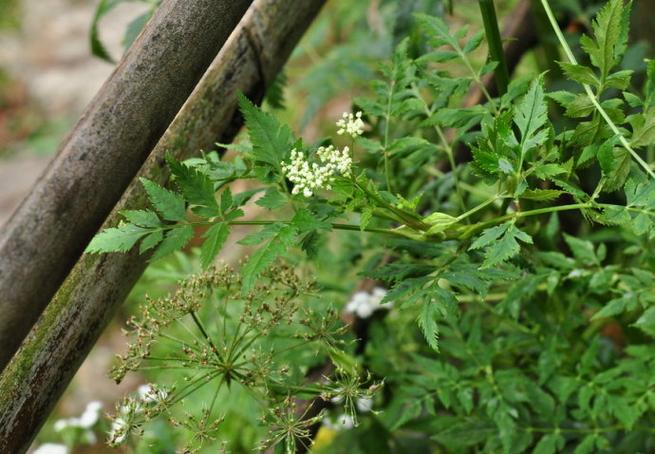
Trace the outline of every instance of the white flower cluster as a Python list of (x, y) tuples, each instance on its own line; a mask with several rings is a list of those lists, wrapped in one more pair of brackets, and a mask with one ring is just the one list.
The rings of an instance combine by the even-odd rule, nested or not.
[(302, 193), (305, 197), (311, 197), (315, 191), (322, 188), (330, 191), (332, 181), (336, 175), (349, 176), (352, 168), (352, 161), (349, 148), (345, 147), (341, 150), (337, 149), (332, 145), (325, 147), (320, 147), (317, 151), (317, 155), (319, 162), (310, 163), (304, 153), (295, 149), (291, 150), (291, 163), (282, 162), (281, 165), (286, 177), (294, 184), (292, 194), (298, 194)]
[(118, 408), (117, 414), (114, 418), (108, 436), (108, 444), (113, 447), (119, 446), (125, 442), (132, 431), (139, 428), (141, 424), (139, 417), (144, 416), (144, 412), (147, 408), (165, 404), (169, 396), (168, 391), (156, 385), (147, 384), (139, 387), (137, 393), (137, 397), (127, 397)]
[(84, 411), (79, 417), (75, 417), (60, 419), (55, 422), (53, 427), (56, 432), (60, 432), (70, 428), (80, 430), (83, 438), (85, 442), (92, 444), (97, 441), (94, 433), (91, 429), (95, 426), (99, 419), (101, 410), (103, 406), (101, 402), (97, 401), (93, 401), (88, 403)]
[(336, 122), (336, 126), (339, 128), (336, 134), (340, 135), (347, 134), (354, 138), (363, 134), (365, 125), (362, 119), (362, 113), (363, 112), (359, 111), (354, 115), (348, 112), (344, 112), (341, 119)]
[(351, 299), (344, 309), (348, 313), (353, 313), (362, 318), (369, 318), (375, 311), (383, 309), (391, 309), (393, 302), (388, 302), (382, 305), (382, 301), (387, 294), (386, 290), (380, 287), (375, 287), (371, 293), (360, 291), (354, 293)]

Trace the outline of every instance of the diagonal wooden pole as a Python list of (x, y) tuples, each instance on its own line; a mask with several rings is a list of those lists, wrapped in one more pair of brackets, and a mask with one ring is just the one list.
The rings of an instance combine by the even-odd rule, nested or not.
[(122, 194), (253, 0), (165, 0), (89, 106), (60, 148), (54, 160), (10, 219), (0, 230), (0, 366), (1, 371), (80, 256), (92, 236), (120, 198)]
[[(24, 453), (95, 342), (146, 266), (146, 258), (134, 252), (126, 254), (84, 255), (76, 265), (19, 350), (0, 377), (0, 453)], [(138, 174), (164, 185), (169, 177), (164, 160), (165, 153), (170, 153), (177, 159), (183, 159), (202, 149), (210, 148), (217, 139), (229, 142), (238, 130), (241, 120), (236, 111), (236, 94), (240, 90), (256, 101), (261, 99), (267, 86), (279, 71), (305, 30), (319, 11), (325, 0), (256, 0), (229, 39)], [(147, 207), (146, 197), (138, 180), (134, 180), (103, 226), (114, 226), (119, 219), (118, 210)]]

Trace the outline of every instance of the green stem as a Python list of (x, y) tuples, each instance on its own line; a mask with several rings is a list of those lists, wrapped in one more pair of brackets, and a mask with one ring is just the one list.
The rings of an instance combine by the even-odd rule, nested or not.
[(463, 234), (462, 238), (467, 238), (481, 230), (503, 222), (527, 217), (556, 212), (576, 210), (592, 208), (594, 206), (598, 206), (591, 203), (579, 203), (577, 204), (563, 205), (559, 206), (547, 207), (533, 210), (516, 212), (472, 225)]
[(491, 59), (497, 63), (495, 70), (495, 80), (499, 95), (506, 94), (509, 83), (509, 73), (506, 61), (493, 0), (479, 0), (480, 11), (482, 16)]
[(193, 310), (190, 314), (194, 323), (200, 332), (211, 348), (214, 355), (215, 355), (219, 362), (222, 362), (223, 360), (216, 346), (211, 338), (208, 334), (202, 323), (199, 319)]
[(414, 214), (395, 207), (391, 205), (353, 179), (354, 185), (362, 191), (369, 197), (375, 201), (380, 206), (387, 209), (412, 228), (419, 230), (426, 230), (430, 227), (421, 221), (423, 220)]
[[(336, 223), (332, 223), (331, 225), (333, 229), (337, 230), (358, 231), (362, 231), (370, 233), (377, 233), (384, 234), (399, 235), (394, 230), (378, 228), (367, 227), (363, 229), (358, 225), (350, 224)], [(290, 221), (262, 220), (252, 220), (250, 221), (244, 220), (242, 221), (229, 221), (229, 225), (268, 225), (280, 222), (281, 223), (289, 223)]]
[[(598, 99), (589, 85), (583, 84), (584, 90), (595, 107), (615, 135), (618, 137), (621, 144), (632, 156), (639, 165), (653, 178), (655, 178), (655, 174), (648, 163), (647, 163), (639, 156), (626, 139), (601, 105)], [(578, 64), (578, 63), (560, 28), (547, 0), (540, 0), (553, 29), (556, 34), (567, 57), (572, 64)]]
[(455, 49), (459, 56), (462, 60), (469, 71), (472, 75), (473, 79), (479, 87), (481, 91), (487, 100), (494, 114), (498, 114), (498, 109), (495, 101), (487, 89), (484, 83), (481, 79), (479, 75), (475, 70), (461, 48), (457, 48)]
[(551, 80), (561, 77), (561, 69), (557, 63), (560, 59), (560, 52), (556, 35), (552, 32), (548, 18), (541, 7), (539, 7), (538, 0), (531, 0), (534, 23), (538, 39), (542, 52), (537, 55), (539, 65), (544, 71), (548, 70), (547, 77)]
[(501, 195), (497, 195), (489, 199), (457, 217), (457, 220), (460, 221), (467, 218), (473, 214), (493, 203), (497, 200), (505, 197)]

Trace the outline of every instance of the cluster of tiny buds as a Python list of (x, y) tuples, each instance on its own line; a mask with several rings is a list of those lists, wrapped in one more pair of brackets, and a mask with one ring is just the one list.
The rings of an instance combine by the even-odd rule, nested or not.
[(294, 185), (292, 192), (294, 194), (301, 194), (307, 197), (311, 197), (317, 190), (322, 189), (330, 190), (335, 176), (340, 175), (347, 177), (351, 175), (352, 161), (349, 147), (345, 147), (341, 150), (337, 149), (332, 145), (325, 147), (319, 147), (317, 151), (318, 162), (310, 163), (304, 153), (295, 149), (291, 150), (290, 163), (282, 162), (282, 168), (286, 176)]
[(338, 135), (349, 134), (353, 139), (363, 134), (365, 125), (362, 119), (362, 112), (358, 111), (355, 115), (349, 112), (344, 112), (341, 119), (336, 122), (336, 126), (339, 128), (337, 132)]

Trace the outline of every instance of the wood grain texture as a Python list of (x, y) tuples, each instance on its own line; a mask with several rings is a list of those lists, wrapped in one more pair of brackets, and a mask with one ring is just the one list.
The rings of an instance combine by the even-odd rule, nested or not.
[[(76, 265), (19, 350), (0, 377), (0, 452), (21, 453), (25, 451), (106, 325), (145, 268), (147, 258), (133, 251), (127, 254), (84, 255)], [(305, 30), (323, 5), (324, 0), (256, 0), (207, 71), (190, 97), (151, 154), (138, 175), (166, 185), (169, 175), (163, 159), (167, 151), (177, 159), (187, 158), (201, 149), (209, 149), (217, 140), (230, 141), (239, 128), (242, 120), (236, 110), (236, 93), (241, 90), (254, 100), (261, 100), (268, 84), (274, 79)], [(119, 219), (118, 210), (147, 207), (146, 196), (138, 180), (134, 180), (102, 227), (114, 226)]]
[(29, 194), (0, 231), (0, 370), (4, 367), (67, 275), (100, 225), (120, 198), (124, 191), (253, 0), (165, 0), (159, 9), (92, 101), (76, 125), (63, 142), (55, 158)]

